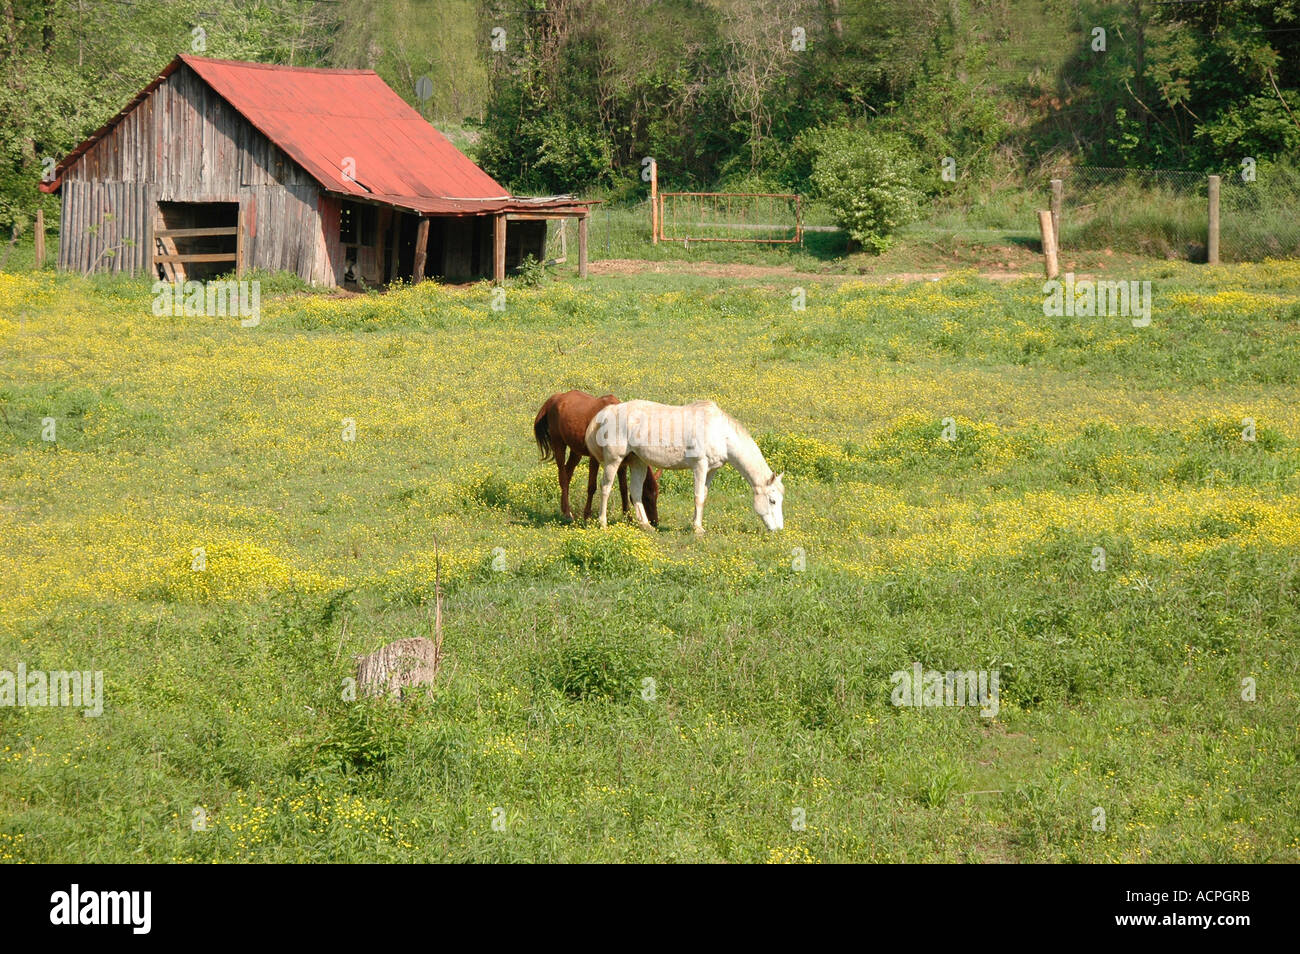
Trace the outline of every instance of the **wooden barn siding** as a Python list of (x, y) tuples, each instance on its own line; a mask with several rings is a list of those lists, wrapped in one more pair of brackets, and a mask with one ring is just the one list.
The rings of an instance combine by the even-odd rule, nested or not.
[(138, 273), (147, 270), (151, 237), (151, 216), (153, 203), (148, 182), (64, 182), (59, 243), (59, 267), (84, 272), (95, 262), (97, 271)]
[(321, 276), (318, 283), (334, 286), (340, 282), (346, 268), (346, 249), (339, 240), (340, 236), (342, 199), (321, 193), (317, 201), (317, 209), (319, 222), (318, 255), (323, 251), (323, 258), (319, 258), (318, 273)]
[(215, 201), (240, 202), (246, 219), (245, 267), (293, 271), (305, 280), (333, 285), (337, 270), (320, 267), (320, 189), (314, 179), (207, 86), (190, 68), (182, 66), (65, 172), (60, 239), (60, 267), (86, 270), (102, 248), (103, 237), (83, 232), (110, 208), (121, 209), (127, 217), (119, 226), (123, 234), (138, 237), (135, 251), (108, 264), (115, 270), (150, 271), (154, 203), (161, 201), (192, 202)]

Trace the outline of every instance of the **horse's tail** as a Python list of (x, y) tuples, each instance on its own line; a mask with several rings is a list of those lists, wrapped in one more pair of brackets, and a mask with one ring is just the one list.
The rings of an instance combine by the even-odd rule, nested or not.
[(550, 442), (549, 427), (549, 413), (556, 397), (554, 394), (543, 404), (536, 417), (533, 428), (534, 437), (541, 454), (541, 462), (553, 458), (553, 450)]

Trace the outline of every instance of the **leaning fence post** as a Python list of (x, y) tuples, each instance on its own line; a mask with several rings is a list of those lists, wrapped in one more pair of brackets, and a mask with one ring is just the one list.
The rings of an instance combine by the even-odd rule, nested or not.
[(1060, 222), (1063, 198), (1063, 180), (1058, 178), (1050, 180), (1051, 190), (1051, 211), (1054, 242), (1059, 252), (1060, 242)]
[(1211, 174), (1208, 178), (1208, 219), (1207, 260), (1208, 264), (1218, 264), (1220, 247), (1220, 176)]
[(1046, 279), (1050, 280), (1055, 279), (1059, 272), (1056, 243), (1053, 231), (1051, 211), (1047, 210), (1039, 210), (1038, 213), (1042, 246), (1045, 260)]

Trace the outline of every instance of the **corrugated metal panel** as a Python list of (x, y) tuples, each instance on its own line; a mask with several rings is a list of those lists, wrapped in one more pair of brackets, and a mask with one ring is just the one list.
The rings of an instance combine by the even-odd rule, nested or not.
[[(214, 60), (184, 55), (180, 58), (264, 134), (302, 166), (328, 190), (360, 197), (412, 196), (441, 199), (508, 200), (508, 192), (472, 162), (371, 71), (301, 69), (253, 63)], [(344, 175), (346, 159), (355, 162), (355, 182)]]

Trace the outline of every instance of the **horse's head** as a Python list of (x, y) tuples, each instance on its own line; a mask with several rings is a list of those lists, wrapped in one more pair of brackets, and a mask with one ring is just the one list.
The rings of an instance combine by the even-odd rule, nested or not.
[(782, 479), (784, 474), (775, 474), (765, 482), (760, 482), (754, 486), (754, 509), (763, 521), (768, 530), (779, 531), (783, 529), (783, 503), (784, 491)]

